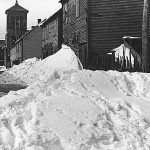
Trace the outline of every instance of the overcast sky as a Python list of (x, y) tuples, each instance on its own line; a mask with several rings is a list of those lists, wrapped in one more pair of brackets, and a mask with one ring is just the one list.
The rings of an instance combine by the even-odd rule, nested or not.
[[(61, 4), (57, 2), (59, 2), (59, 0), (18, 0), (18, 4), (28, 10), (29, 10), (29, 12), (27, 18), (27, 26), (29, 30), (31, 27), (32, 26), (37, 25), (37, 19), (42, 19), (48, 18), (58, 10), (61, 8)], [(6, 10), (14, 5), (15, 5), (16, 0), (0, 0), (0, 39), (4, 39), (5, 38), (6, 30), (6, 16), (5, 12)]]

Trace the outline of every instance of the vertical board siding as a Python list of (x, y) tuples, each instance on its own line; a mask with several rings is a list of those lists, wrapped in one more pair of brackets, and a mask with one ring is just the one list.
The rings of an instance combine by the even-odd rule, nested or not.
[(142, 26), (143, 6), (143, 0), (119, 0), (115, 1), (111, 0), (90, 0), (90, 8), (91, 12), (90, 13), (91, 19), (90, 23), (91, 31), (90, 30), (91, 36), (91, 40), (90, 47), (91, 47), (90, 51), (93, 52), (99, 52), (106, 53), (117, 47), (121, 44), (121, 40), (123, 36), (141, 36), (142, 32)]

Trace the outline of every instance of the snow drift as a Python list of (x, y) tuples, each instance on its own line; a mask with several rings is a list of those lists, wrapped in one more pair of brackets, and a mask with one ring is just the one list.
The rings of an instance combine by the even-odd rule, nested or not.
[[(0, 98), (0, 149), (4, 150), (111, 150), (150, 150), (150, 113), (149, 90), (145, 90), (149, 87), (149, 74), (137, 73), (120, 73), (116, 71), (100, 71), (80, 70), (76, 56), (72, 53), (74, 58), (66, 61), (60, 59), (64, 68), (58, 65), (57, 60), (69, 50), (65, 50), (55, 55), (50, 57), (42, 61), (37, 61), (34, 59), (28, 61), (34, 60), (31, 64), (32, 75), (29, 69), (25, 69), (28, 77), (32, 79), (32, 83), (25, 89), (17, 91), (12, 91), (7, 95)], [(11, 73), (15, 70), (16, 66), (11, 69)], [(20, 70), (18, 66), (22, 66), (25, 62), (16, 67)], [(12, 75), (20, 74), (18, 73), (12, 73)], [(51, 67), (48, 69), (49, 63)], [(75, 63), (70, 63), (74, 60)], [(140, 82), (143, 85), (140, 87)], [(56, 68), (52, 65), (55, 64)], [(34, 79), (33, 74), (35, 74)]]
[(68, 46), (64, 45), (62, 45), (62, 48), (56, 53), (55, 54), (50, 56), (43, 60), (38, 60), (37, 58), (33, 58), (26, 60), (22, 63), (19, 65), (15, 65), (11, 68), (0, 75), (0, 83), (3, 84), (3, 83), (8, 84), (23, 84), (28, 85), (34, 83), (39, 77), (41, 75), (50, 70), (54, 70), (52, 69), (59, 70), (74, 69), (78, 70), (83, 68), (79, 60), (76, 56), (74, 52)]

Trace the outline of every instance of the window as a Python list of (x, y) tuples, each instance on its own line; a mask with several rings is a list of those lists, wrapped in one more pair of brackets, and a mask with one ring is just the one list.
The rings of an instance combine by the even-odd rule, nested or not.
[(44, 29), (42, 29), (42, 40), (44, 40)]
[(68, 21), (68, 3), (65, 3), (63, 9), (63, 20), (66, 24)]
[(14, 28), (15, 28), (15, 19), (13, 15), (11, 18), (11, 27)]
[(79, 16), (80, 10), (79, 0), (76, 0), (76, 18), (80, 17)]
[(46, 39), (46, 27), (44, 27), (44, 39)]
[(20, 16), (20, 28), (23, 28), (23, 16)]
[(27, 24), (26, 23), (22, 23), (24, 24), (24, 28), (26, 28)]
[(19, 28), (20, 24), (19, 16), (16, 16), (16, 28)]
[(13, 36), (11, 38), (12, 42), (11, 40), (12, 43), (10, 44), (14, 45), (16, 40), (16, 38), (17, 37)]
[(72, 45), (74, 45), (74, 47), (78, 47), (79, 45), (80, 36), (80, 32), (76, 33), (72, 33)]
[(18, 51), (21, 52), (21, 45), (22, 47), (21, 42), (19, 42), (19, 46)]

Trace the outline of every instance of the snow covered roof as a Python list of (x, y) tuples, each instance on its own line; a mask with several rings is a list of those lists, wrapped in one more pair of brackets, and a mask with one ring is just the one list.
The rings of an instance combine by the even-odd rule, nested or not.
[(140, 56), (142, 53), (142, 38), (140, 37), (123, 37), (123, 41), (133, 48)]
[(68, 1), (69, 0), (61, 0), (58, 2), (63, 3), (64, 3)]

